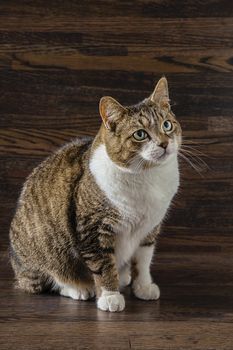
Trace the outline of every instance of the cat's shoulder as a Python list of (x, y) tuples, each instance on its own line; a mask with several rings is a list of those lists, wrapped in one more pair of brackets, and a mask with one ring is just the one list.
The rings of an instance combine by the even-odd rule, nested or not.
[(35, 167), (31, 173), (28, 177), (25, 183), (33, 182), (36, 179), (42, 179), (52, 173), (57, 174), (63, 174), (68, 171), (75, 171), (75, 167), (80, 167), (81, 159), (85, 153), (89, 150), (93, 139), (90, 137), (84, 137), (82, 138), (77, 138), (68, 143), (67, 143), (54, 152), (43, 161)]
[(72, 163), (75, 160), (81, 156), (89, 149), (92, 143), (93, 139), (92, 137), (80, 137), (82, 138), (77, 138), (68, 143), (67, 143), (56, 151), (53, 156), (55, 157), (53, 158), (62, 158), (68, 162)]

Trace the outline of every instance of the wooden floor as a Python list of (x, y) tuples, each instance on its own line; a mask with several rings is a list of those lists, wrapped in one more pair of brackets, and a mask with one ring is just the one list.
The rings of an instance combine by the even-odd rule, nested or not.
[(161, 289), (161, 299), (157, 301), (141, 301), (131, 296), (129, 287), (125, 289), (126, 301), (126, 309), (121, 313), (107, 313), (96, 309), (95, 301), (77, 301), (56, 295), (26, 295), (12, 288), (12, 275), (5, 256), (2, 257), (0, 276), (0, 350), (23, 349), (119, 349), (179, 350), (183, 349), (214, 350), (233, 350), (233, 257), (221, 254), (172, 254), (160, 253), (157, 258), (153, 274)]
[[(137, 0), (133, 1), (93, 0), (46, 0), (0, 0), (0, 349), (78, 349), (87, 349), (228, 350), (233, 349), (233, 127), (233, 10), (232, 0)], [(165, 73), (169, 83), (172, 107), (181, 124), (184, 137), (193, 142), (193, 147), (206, 154), (200, 157), (209, 165), (199, 174), (181, 160), (181, 188), (163, 228), (163, 233), (160, 237), (153, 274), (161, 289), (161, 300), (157, 302), (145, 302), (137, 300), (131, 295), (129, 289), (125, 291), (127, 303), (125, 311), (117, 314), (104, 313), (96, 309), (94, 301), (78, 302), (54, 295), (29, 296), (13, 289), (13, 278), (7, 255), (9, 225), (15, 209), (17, 199), (25, 179), (36, 165), (56, 148), (75, 137), (85, 135), (95, 135), (100, 125), (98, 110), (99, 99), (105, 95), (111, 95), (124, 104), (134, 104), (151, 93), (155, 83)]]

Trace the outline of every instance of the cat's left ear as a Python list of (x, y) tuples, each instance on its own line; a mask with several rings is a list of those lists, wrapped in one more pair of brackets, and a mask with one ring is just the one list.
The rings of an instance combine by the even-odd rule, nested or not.
[(123, 112), (124, 114), (125, 109), (121, 104), (111, 97), (110, 96), (106, 96), (101, 98), (99, 105), (99, 111), (104, 124), (106, 128), (110, 130), (114, 130), (117, 122), (122, 116)]
[(158, 105), (162, 109), (166, 108), (170, 106), (169, 101), (170, 101), (169, 98), (168, 83), (166, 78), (164, 77), (162, 77), (158, 82), (153, 92), (149, 98), (152, 102)]

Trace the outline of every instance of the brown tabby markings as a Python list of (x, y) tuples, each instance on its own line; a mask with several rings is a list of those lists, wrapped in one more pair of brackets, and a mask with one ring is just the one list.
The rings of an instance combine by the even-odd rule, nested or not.
[(91, 142), (90, 140), (79, 140), (68, 145), (49, 158), (33, 171), (27, 180), (19, 200), (17, 211), (11, 225), (10, 235), (11, 241), (11, 262), (16, 275), (18, 287), (32, 293), (37, 293), (49, 288), (55, 279), (72, 284), (93, 284), (93, 273), (97, 284), (102, 283), (108, 288), (118, 289), (118, 273), (114, 266), (114, 243), (112, 227), (118, 218), (118, 213), (105, 201), (90, 172), (88, 166)]
[[(160, 110), (159, 107), (147, 100), (135, 106), (129, 107), (123, 107), (114, 100), (112, 98), (112, 104), (111, 108), (115, 109), (115, 111), (119, 113), (119, 117), (114, 119), (112, 123), (110, 132), (106, 133), (106, 130), (103, 124), (100, 130), (100, 139), (105, 143), (108, 153), (113, 161), (121, 167), (126, 167), (130, 161), (141, 148), (141, 143), (136, 141), (131, 137), (134, 132), (139, 129), (143, 129), (151, 134), (155, 137), (159, 136), (161, 143), (168, 142), (169, 136), (161, 132), (161, 123), (167, 118), (173, 122), (175, 126), (174, 132), (178, 135), (182, 132), (179, 124), (176, 120), (174, 115), (168, 106), (166, 112)], [(152, 165), (149, 162), (144, 164), (144, 168), (148, 168)], [(107, 97), (102, 98), (104, 104), (104, 101)]]
[[(111, 204), (97, 185), (89, 168), (89, 160), (94, 151), (103, 142), (111, 159), (121, 167), (126, 167), (143, 145), (132, 138), (134, 131), (142, 128), (151, 133), (152, 137), (159, 137), (162, 142), (167, 142), (169, 136), (161, 132), (161, 123), (167, 115), (174, 123), (175, 127), (174, 134), (178, 137), (182, 131), (167, 103), (157, 105), (148, 99), (133, 107), (123, 107), (112, 98), (102, 98), (100, 105), (100, 112), (104, 121), (95, 139), (79, 139), (63, 147), (37, 167), (27, 179), (18, 202), (17, 210), (10, 228), (11, 252), (11, 260), (18, 287), (30, 293), (39, 293), (47, 289), (56, 288), (56, 280), (90, 290), (95, 286), (98, 296), (102, 285), (107, 290), (114, 291), (119, 289), (119, 278), (114, 251), (115, 247), (115, 240), (114, 227), (121, 219), (119, 212)], [(141, 246), (148, 246), (154, 243), (159, 231), (159, 226), (141, 242)], [(115, 116), (109, 118), (107, 123), (104, 117), (110, 103)], [(137, 263), (133, 262), (133, 277), (137, 275)], [(151, 167), (150, 163), (145, 162), (144, 167)]]

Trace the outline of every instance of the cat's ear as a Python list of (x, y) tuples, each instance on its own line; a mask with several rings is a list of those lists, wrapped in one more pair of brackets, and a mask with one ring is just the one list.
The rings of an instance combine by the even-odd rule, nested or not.
[(162, 77), (158, 82), (154, 90), (149, 99), (154, 103), (160, 106), (161, 109), (166, 108), (170, 106), (169, 102), (169, 98), (168, 83), (166, 78), (164, 77)]
[(121, 104), (111, 97), (110, 96), (106, 96), (101, 98), (99, 105), (99, 109), (100, 115), (106, 128), (110, 130), (110, 129), (114, 129), (117, 122), (121, 117), (125, 109)]

